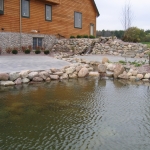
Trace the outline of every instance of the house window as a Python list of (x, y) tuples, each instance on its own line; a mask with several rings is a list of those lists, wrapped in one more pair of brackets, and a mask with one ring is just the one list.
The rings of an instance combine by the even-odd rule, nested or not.
[(22, 0), (22, 17), (26, 17), (29, 18), (30, 16), (30, 0)]
[(82, 28), (82, 13), (79, 12), (75, 12), (74, 15), (74, 27), (77, 28)]
[(43, 38), (34, 37), (33, 40), (33, 49), (36, 49), (38, 47), (42, 47), (42, 40)]
[(52, 6), (50, 5), (45, 5), (45, 20), (50, 21), (52, 20)]
[(4, 14), (4, 0), (0, 0), (0, 14)]

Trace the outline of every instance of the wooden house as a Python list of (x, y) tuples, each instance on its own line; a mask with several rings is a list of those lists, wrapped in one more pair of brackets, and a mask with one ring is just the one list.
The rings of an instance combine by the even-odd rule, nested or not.
[(8, 32), (32, 34), (40, 34), (59, 35), (63, 37), (68, 38), (72, 35), (74, 36), (79, 35), (96, 35), (96, 19), (99, 15), (99, 13), (95, 3), (94, 0), (0, 0), (0, 32)]

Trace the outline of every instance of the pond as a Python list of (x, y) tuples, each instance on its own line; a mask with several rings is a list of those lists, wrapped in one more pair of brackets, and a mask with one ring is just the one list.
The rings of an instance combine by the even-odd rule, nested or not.
[(150, 90), (148, 86), (144, 85), (133, 85), (124, 84), (119, 81), (115, 80), (83, 79), (79, 79), (77, 80), (68, 80), (60, 82), (58, 81), (52, 81), (49, 83), (44, 83), (28, 85), (23, 85), (11, 87), (0, 87), (0, 150), (76, 150), (150, 150)]

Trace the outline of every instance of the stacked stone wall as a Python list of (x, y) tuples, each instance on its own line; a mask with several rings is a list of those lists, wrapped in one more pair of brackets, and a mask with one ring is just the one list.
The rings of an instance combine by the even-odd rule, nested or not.
[(46, 49), (50, 49), (52, 48), (54, 43), (55, 43), (56, 37), (52, 36), (52, 35), (36, 34), (28, 34), (22, 33), (20, 36), (20, 33), (4, 32), (0, 32), (0, 46), (2, 50), (2, 52), (5, 52), (6, 50), (6, 48), (13, 48), (15, 47), (20, 48), (20, 44), (22, 46), (27, 46), (31, 45), (32, 47), (33, 43), (33, 37), (42, 37), (43, 39), (43, 45)]

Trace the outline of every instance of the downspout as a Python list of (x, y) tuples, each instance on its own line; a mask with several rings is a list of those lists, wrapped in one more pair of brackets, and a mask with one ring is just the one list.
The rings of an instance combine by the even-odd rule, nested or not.
[(21, 36), (22, 30), (22, 14), (21, 16), (22, 12), (22, 8), (21, 3), (22, 0), (20, 0), (20, 51), (22, 47), (22, 40), (21, 42), (22, 34)]

